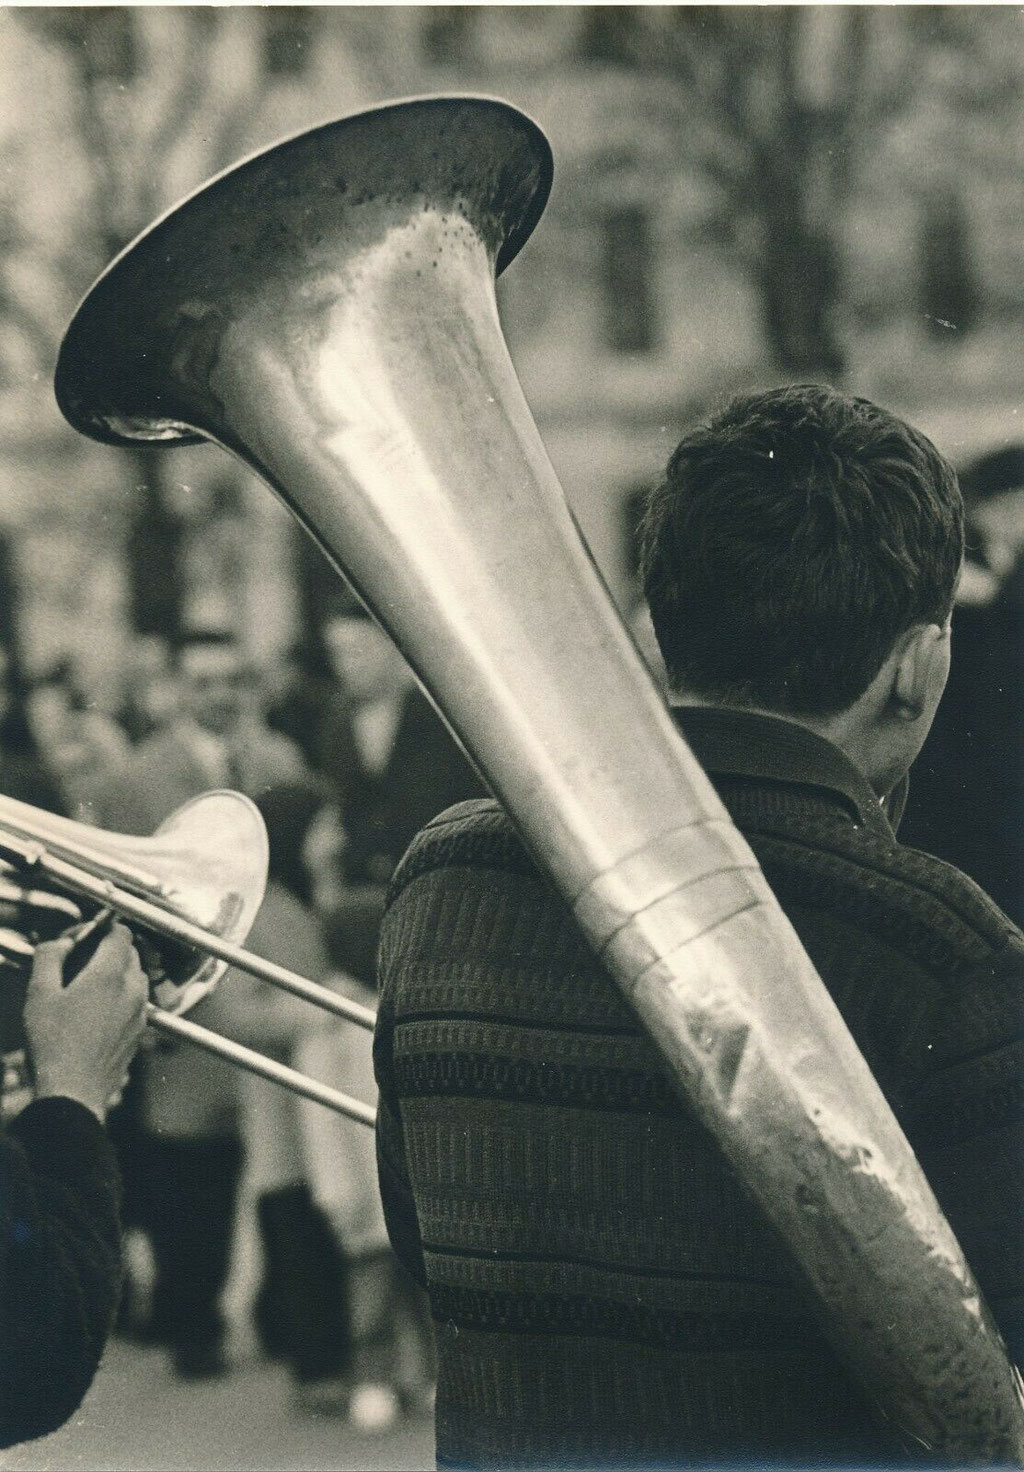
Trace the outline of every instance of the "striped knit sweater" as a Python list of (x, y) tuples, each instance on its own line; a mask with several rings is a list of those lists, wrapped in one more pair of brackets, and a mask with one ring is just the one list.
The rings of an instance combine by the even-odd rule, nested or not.
[[(429, 1290), (438, 1343), (438, 1464), (465, 1467), (658, 1467), (696, 1465), (898, 1464), (904, 1459), (816, 1328), (788, 1275), (783, 1257), (713, 1144), (675, 1095), (658, 1057), (495, 803), (477, 802), (451, 809), (419, 834), (394, 878), (380, 951), (381, 1003), (375, 1055), (381, 1098), (377, 1144), (382, 1194), (395, 1250)], [(690, 710), (681, 716), (688, 738), (755, 853), (910, 1137), (1008, 1337), (1016, 1337), (1022, 1285), (1021, 1033), (1024, 939), (968, 879), (930, 857), (900, 847), (865, 782), (837, 750), (792, 723), (738, 713)]]

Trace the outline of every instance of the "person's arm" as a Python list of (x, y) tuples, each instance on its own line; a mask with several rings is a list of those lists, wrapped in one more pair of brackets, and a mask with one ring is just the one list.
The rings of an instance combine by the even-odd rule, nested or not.
[(1014, 932), (995, 962), (963, 975), (956, 990), (955, 1012), (940, 1033), (936, 1028), (935, 1062), (924, 1085), (917, 1090), (902, 1121), (926, 1175), (966, 1255), (1016, 1363), (1024, 1364), (1024, 1051), (1024, 940)]
[(121, 1286), (119, 1180), (112, 1148), (96, 1115), (81, 1103), (66, 1097), (51, 1097), (30, 1103), (0, 1141), (0, 1331), (4, 1340), (0, 1361), (0, 1445), (7, 1446), (54, 1431), (77, 1409), (92, 1381), (113, 1322)]
[(378, 1181), (388, 1235), (397, 1257), (419, 1285), (426, 1288), (426, 1274), (418, 1218), (406, 1163), (404, 1137), (394, 1082), (392, 1049), (393, 1031), (393, 1004), (389, 994), (386, 935), (382, 940), (380, 969), (381, 991), (373, 1048), (374, 1070), (379, 1092), (376, 1122), (376, 1145)]
[(114, 1156), (103, 1127), (109, 1100), (118, 1093), (143, 1028), (148, 986), (125, 927), (116, 924), (79, 975), (65, 987), (62, 970), (71, 945), (63, 940), (38, 947), (24, 1010), (25, 1030), (35, 1078), (35, 1097), (0, 1138), (0, 1445), (6, 1446), (54, 1431), (76, 1410), (92, 1381), (112, 1325), (120, 1289), (119, 1180)]
[(418, 1284), (426, 1289), (426, 1272), (417, 1214), (405, 1164), (401, 1125), (394, 1110), (386, 1103), (381, 1092), (376, 1121), (376, 1145), (379, 1188), (389, 1240), (399, 1260)]

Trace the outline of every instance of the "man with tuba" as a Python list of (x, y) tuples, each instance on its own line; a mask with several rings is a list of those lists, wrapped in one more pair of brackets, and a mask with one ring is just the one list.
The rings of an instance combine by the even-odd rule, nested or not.
[(115, 1155), (103, 1129), (108, 1109), (124, 1084), (126, 1072), (144, 1027), (148, 985), (127, 927), (115, 923), (70, 982), (65, 977), (73, 942), (67, 937), (37, 946), (24, 1005), (24, 1030), (33, 1078), (32, 1096), (0, 1136), (0, 1446), (7, 1446), (54, 1431), (76, 1411), (92, 1381), (112, 1326), (121, 1282), (120, 1185)]
[[(225, 1372), (224, 1323), (219, 1301), (227, 1277), (243, 1155), (237, 1122), (237, 1080), (225, 1063), (188, 1046), (162, 1040), (159, 1050), (141, 1057), (137, 1075), (139, 1125), (121, 1147), (128, 1225), (140, 1228), (149, 1239), (156, 1263), (151, 1316), (136, 1328), (149, 1338), (167, 1344), (176, 1373), (188, 1378), (204, 1378)], [(266, 727), (256, 701), (257, 681), (236, 635), (227, 629), (187, 628), (175, 639), (173, 653), (180, 694), (179, 708), (167, 726), (140, 742), (125, 765), (100, 782), (92, 795), (91, 822), (120, 833), (148, 836), (179, 806), (209, 789), (231, 788), (251, 796), (302, 776), (304, 763), (291, 741)], [(126, 1293), (125, 1318), (131, 1322), (131, 1285)]]
[[(454, 808), (422, 830), (395, 874), (380, 947), (381, 1006), (375, 1045), (380, 1183), (393, 1245), (429, 1293), (439, 1345), (438, 1464), (451, 1467), (893, 1464), (922, 1459), (895, 1439), (828, 1342), (777, 1244), (712, 1140), (674, 1090), (662, 1061), (494, 802)], [(954, 471), (922, 434), (870, 402), (806, 384), (741, 398), (681, 441), (646, 509), (641, 559), (646, 592), (681, 729), (746, 838), (899, 1118), (972, 1265), (1012, 1352), (1020, 1355), (1023, 1281), (1020, 1087), (1024, 937), (965, 875), (895, 840), (909, 769), (926, 736), (949, 674), (952, 605), (964, 553), (963, 508)]]

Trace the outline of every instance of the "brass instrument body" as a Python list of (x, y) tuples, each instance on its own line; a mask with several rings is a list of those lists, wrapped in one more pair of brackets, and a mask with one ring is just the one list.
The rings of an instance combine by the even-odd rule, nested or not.
[[(374, 1025), (372, 1010), (242, 948), (263, 898), (268, 870), (268, 843), (263, 821), (253, 802), (240, 793), (219, 789), (199, 796), (173, 812), (151, 837), (113, 834), (0, 795), (0, 861), (8, 867), (0, 877), (0, 902), (17, 912), (34, 911), (50, 921), (52, 935), (73, 927), (87, 914), (109, 909), (129, 922), (157, 975), (152, 975), (147, 1020), (153, 1028), (190, 1043), (366, 1124), (373, 1122), (373, 1109), (341, 1092), (185, 1019), (184, 1015), (218, 983), (231, 964), (368, 1029)], [(12, 1085), (22, 1091), (30, 1084), (21, 1014), (34, 947), (31, 937), (16, 928), (0, 930), (0, 1055)]]
[[(185, 916), (207, 936), (231, 942), (244, 940), (256, 915), (266, 884), (268, 857), (266, 832), (257, 810), (242, 794), (227, 790), (209, 792), (178, 808), (151, 838), (118, 835), (43, 811), (7, 796), (0, 796), (0, 858), (23, 872), (41, 871), (60, 886), (62, 862), (98, 881), (93, 894), (84, 896), (104, 905), (111, 886), (119, 886), (173, 916)], [(227, 962), (192, 949), (169, 962), (165, 979), (156, 983), (154, 997), (159, 1005), (172, 1012), (186, 1012), (211, 990), (226, 969)], [(67, 893), (85, 894), (81, 885)]]
[[(266, 831), (254, 805), (241, 794), (218, 790), (178, 808), (152, 837), (119, 836), (39, 809), (7, 796), (0, 796), (0, 858), (24, 886), (25, 903), (30, 906), (33, 880), (41, 899), (52, 885), (52, 899), (83, 900), (95, 907), (105, 907), (120, 884), (127, 895), (153, 905), (161, 921), (185, 917), (208, 936), (239, 943), (248, 934), (266, 885), (268, 859)], [(150, 928), (151, 954), (161, 956), (163, 976), (152, 987), (153, 999), (163, 1010), (184, 1013), (210, 991), (226, 969), (226, 961), (182, 943), (167, 947)], [(26, 976), (19, 987), (9, 975), (4, 980), (6, 1028), (0, 1039), (0, 1052), (22, 1047), (20, 1014)], [(14, 932), (0, 947), (7, 969), (22, 973), (31, 960), (33, 946)], [(69, 912), (58, 929), (73, 925), (76, 905), (68, 903)]]
[(212, 438), (266, 479), (337, 563), (399, 646), (557, 887), (668, 1062), (674, 1077), (786, 1243), (820, 1305), (832, 1338), (898, 1427), (955, 1460), (1024, 1460), (1021, 1388), (965, 1260), (891, 1111), (743, 840), (671, 719), (582, 544), (516, 378), (500, 330), (493, 281), (537, 223), (551, 180), (550, 150), (538, 129), (514, 109), (486, 99), (433, 97), (377, 110), (306, 133), (230, 170), (153, 227), (99, 280), (70, 327), (57, 371), (58, 401), (76, 428), (108, 442)]

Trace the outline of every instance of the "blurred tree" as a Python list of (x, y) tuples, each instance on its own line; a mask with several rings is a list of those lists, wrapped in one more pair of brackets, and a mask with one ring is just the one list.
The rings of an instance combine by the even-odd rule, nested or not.
[(616, 205), (604, 216), (601, 243), (602, 300), (604, 307), (604, 337), (608, 346), (618, 353), (642, 353), (651, 351), (657, 338), (657, 319), (652, 290), (653, 260), (649, 213), (646, 208), (634, 204)]
[(316, 19), (314, 10), (307, 6), (294, 5), (290, 6), (266, 6), (262, 12), (263, 30), (263, 64), (268, 77), (300, 78), (307, 73), (315, 43)]
[(977, 324), (980, 304), (971, 246), (970, 227), (962, 195), (958, 191), (940, 186), (928, 191), (923, 202), (919, 249), (920, 305), (928, 334), (938, 340), (950, 341), (971, 331)]
[[(944, 119), (1020, 106), (1020, 14), (992, 23), (978, 7), (789, 6), (785, 7), (720, 6), (604, 7), (586, 9), (578, 46), (583, 60), (629, 66), (666, 82), (667, 89), (654, 105), (674, 110), (679, 161), (697, 172), (717, 201), (703, 228), (729, 249), (756, 290), (764, 333), (779, 370), (790, 376), (841, 379), (845, 369), (842, 320), (846, 302), (844, 231), (849, 209), (877, 150), (899, 125), (930, 104)], [(949, 182), (955, 175), (948, 158), (939, 157), (932, 168), (945, 174), (946, 188), (936, 193), (934, 179), (920, 182), (933, 201), (925, 232), (935, 246), (929, 292), (932, 315), (940, 297), (965, 331), (976, 319), (969, 232), (963, 228), (964, 211)], [(953, 82), (935, 62), (953, 56), (957, 64)], [(946, 252), (943, 282), (937, 281), (939, 250)], [(942, 220), (936, 216), (935, 200), (943, 202)]]
[[(75, 260), (63, 264), (76, 275), (85, 267), (86, 276), (117, 254), (164, 205), (166, 155), (176, 147), (208, 80), (204, 67), (215, 11), (183, 11), (189, 66), (173, 69), (173, 83), (156, 107), (147, 106), (148, 126), (140, 127), (138, 91), (152, 92), (150, 77), (153, 62), (140, 29), (138, 13), (131, 7), (52, 7), (21, 11), (22, 23), (60, 51), (73, 79), (75, 111), (83, 153), (93, 174), (87, 200), (88, 216), (76, 241)], [(178, 517), (167, 507), (163, 491), (166, 461), (145, 445), (125, 450), (124, 463), (135, 490), (127, 539), (130, 613), (137, 632), (172, 635), (177, 629), (179, 601), (179, 562), (183, 531)]]
[[(257, 10), (258, 26), (248, 28), (254, 44), (239, 45), (238, 19), (228, 7), (56, 6), (27, 8), (14, 12), (19, 23), (62, 57), (69, 80), (75, 141), (89, 176), (74, 240), (61, 254), (50, 249), (50, 265), (75, 295), (186, 187), (217, 171), (244, 150), (269, 88), (302, 77), (314, 50), (318, 24), (315, 8), (271, 6)], [(134, 490), (127, 542), (130, 614), (139, 633), (173, 634), (180, 618), (183, 587), (182, 556), (188, 538), (179, 513), (166, 494), (173, 468), (169, 456), (140, 445), (124, 452), (125, 475)], [(38, 372), (51, 375), (58, 342), (2, 265), (22, 245), (13, 216), (5, 216), (0, 235), (0, 324), (18, 329), (22, 342), (30, 336)]]

